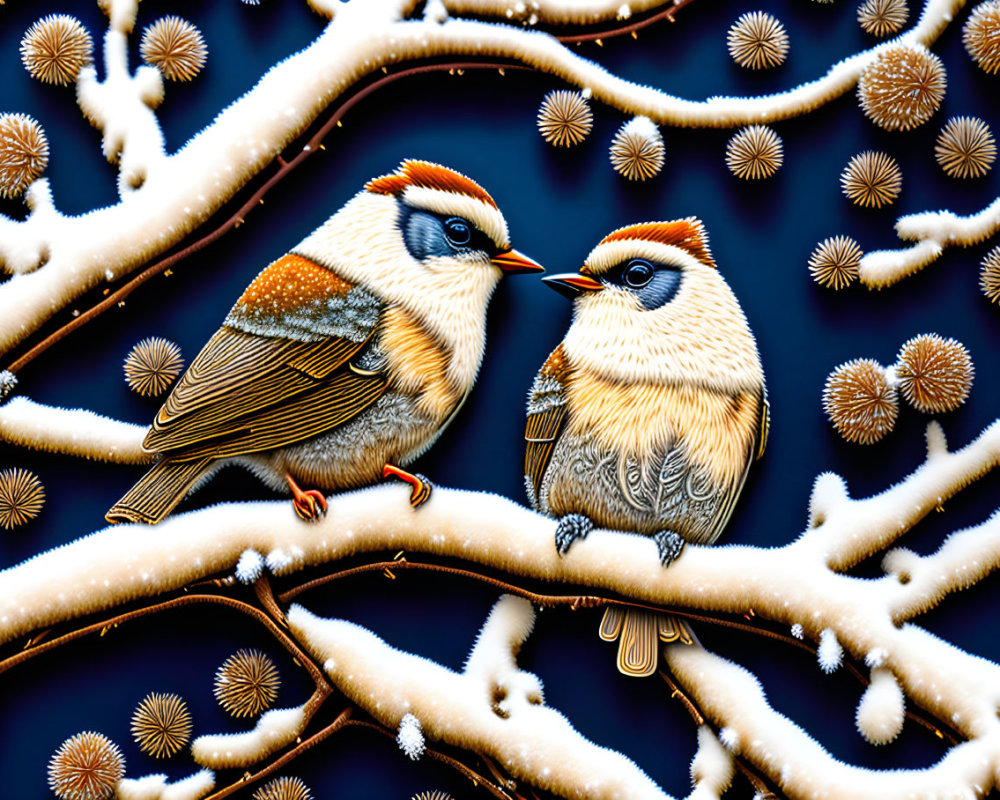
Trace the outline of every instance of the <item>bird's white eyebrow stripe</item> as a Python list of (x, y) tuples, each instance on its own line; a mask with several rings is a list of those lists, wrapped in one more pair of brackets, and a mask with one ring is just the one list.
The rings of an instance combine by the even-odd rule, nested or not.
[(627, 239), (609, 242), (596, 246), (587, 257), (585, 264), (590, 271), (597, 275), (601, 274), (630, 258), (641, 258), (660, 263), (682, 267), (695, 267), (702, 263), (683, 248), (642, 239)]
[(412, 206), (442, 214), (457, 215), (467, 218), (478, 228), (491, 238), (497, 247), (502, 250), (510, 248), (508, 228), (505, 219), (498, 210), (473, 197), (458, 193), (416, 186), (408, 186), (402, 196), (403, 200)]

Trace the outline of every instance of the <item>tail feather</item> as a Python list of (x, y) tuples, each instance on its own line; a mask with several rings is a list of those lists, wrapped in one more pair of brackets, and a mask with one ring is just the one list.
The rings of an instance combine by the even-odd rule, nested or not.
[(141, 478), (106, 514), (106, 519), (112, 523), (131, 522), (156, 524), (169, 514), (188, 493), (210, 464), (211, 458), (188, 462), (160, 461)]
[(691, 645), (697, 641), (688, 625), (678, 617), (635, 609), (624, 609), (608, 606), (601, 624), (600, 637), (606, 641), (619, 640), (617, 664), (620, 673), (634, 677), (646, 677), (655, 673), (658, 663), (658, 646), (660, 641), (667, 643), (676, 642)]

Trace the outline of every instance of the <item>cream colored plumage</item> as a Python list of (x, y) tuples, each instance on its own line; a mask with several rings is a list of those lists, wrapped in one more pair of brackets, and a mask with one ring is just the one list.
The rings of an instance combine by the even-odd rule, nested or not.
[[(636, 225), (614, 231), (592, 250), (579, 274), (546, 278), (554, 288), (574, 296), (574, 318), (568, 333), (540, 370), (529, 395), (525, 478), (533, 507), (560, 519), (556, 545), (563, 553), (593, 525), (654, 536), (665, 566), (677, 556), (684, 541), (706, 544), (715, 541), (725, 527), (741, 491), (751, 462), (762, 453), (767, 437), (768, 411), (763, 371), (755, 341), (738, 302), (714, 264), (701, 222), (690, 220)], [(688, 639), (686, 626), (636, 614), (606, 616), (601, 635), (611, 639), (622, 633), (618, 667), (630, 674), (649, 674), (656, 666), (655, 637)]]
[(472, 388), (485, 348), (485, 307), (503, 272), (541, 271), (538, 265), (510, 248), (506, 222), (490, 195), (467, 177), (434, 163), (407, 160), (395, 173), (376, 179), (290, 252), (262, 271), (237, 302), (219, 329), (175, 386), (154, 421), (142, 447), (161, 456), (155, 467), (107, 514), (110, 521), (158, 522), (198, 484), (228, 462), (246, 466), (275, 488), (290, 487), (298, 514), (309, 520), (325, 511), (325, 500), (318, 490), (301, 491), (298, 481), (327, 491), (360, 486), (390, 473), (413, 484), (412, 503), (419, 506), (430, 495), (430, 482), (401, 470), (432, 444)]

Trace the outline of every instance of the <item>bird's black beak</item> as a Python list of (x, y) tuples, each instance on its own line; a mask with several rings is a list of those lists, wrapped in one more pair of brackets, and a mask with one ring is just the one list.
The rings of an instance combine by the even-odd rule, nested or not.
[(516, 250), (511, 249), (505, 252), (500, 253), (494, 256), (491, 260), (493, 264), (501, 269), (506, 275), (544, 272), (544, 268), (532, 259)]
[(569, 299), (574, 299), (582, 293), (599, 291), (604, 288), (603, 284), (588, 275), (576, 273), (569, 273), (542, 278), (543, 282), (551, 288)]

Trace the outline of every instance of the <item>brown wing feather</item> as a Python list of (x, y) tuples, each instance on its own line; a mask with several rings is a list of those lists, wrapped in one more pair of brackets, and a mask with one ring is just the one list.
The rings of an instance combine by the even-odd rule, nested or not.
[[(175, 387), (156, 416), (142, 446), (149, 451), (169, 454), (194, 447), (201, 451), (200, 445), (246, 428), (245, 418), (275, 408), (284, 408), (291, 400), (320, 386), (366, 344), (376, 330), (378, 301), (326, 269), (299, 256), (286, 255), (263, 270), (238, 300), (222, 328), (208, 342)], [(289, 330), (288, 336), (271, 335), (266, 322), (277, 319), (287, 324), (274, 326), (275, 331)], [(336, 328), (337, 336), (328, 329), (340, 319), (345, 325)], [(310, 326), (327, 329), (310, 332)]]
[(270, 450), (303, 441), (319, 435), (347, 422), (372, 404), (387, 390), (388, 378), (385, 374), (358, 374), (348, 369), (343, 369), (312, 389), (288, 401), (231, 422), (219, 436), (178, 453), (172, 454), (173, 460), (186, 461), (204, 458), (223, 458)]
[[(542, 367), (533, 386), (529, 401), (529, 412), (527, 417), (525, 435), (526, 448), (524, 466), (524, 473), (534, 493), (531, 501), (537, 505), (543, 476), (547, 468), (567, 414), (567, 408), (564, 395), (566, 382), (569, 377), (570, 369), (560, 344), (550, 355)], [(542, 410), (530, 414), (532, 406), (540, 406)]]
[(769, 406), (765, 387), (753, 397), (756, 406), (756, 427), (744, 468), (738, 480), (732, 484), (718, 509), (710, 527), (711, 534), (705, 541), (714, 542), (723, 532), (731, 517), (749, 474), (752, 463), (761, 457), (765, 449), (769, 427)]
[(318, 385), (329, 372), (357, 353), (364, 344), (333, 338), (320, 342), (292, 342), (282, 339), (263, 339), (224, 327), (209, 342), (186, 373), (157, 416), (143, 444), (146, 449), (158, 452), (167, 452), (187, 447), (228, 432), (234, 423), (248, 414), (280, 404)]

